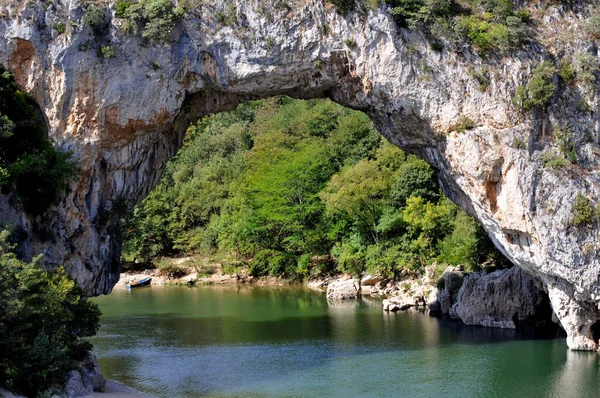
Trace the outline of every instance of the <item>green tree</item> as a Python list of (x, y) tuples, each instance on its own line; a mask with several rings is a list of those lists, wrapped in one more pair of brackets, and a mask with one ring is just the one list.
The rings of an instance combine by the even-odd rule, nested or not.
[(12, 74), (0, 64), (0, 188), (4, 192), (15, 192), (21, 200), (27, 213), (39, 214), (58, 201), (68, 188), (70, 179), (76, 175), (77, 169), (69, 153), (62, 153), (55, 150), (46, 136), (46, 128), (31, 98), (17, 88)]
[(14, 245), (9, 244), (9, 232), (3, 229), (0, 233), (0, 384), (13, 391), (33, 396), (63, 382), (67, 372), (76, 367), (77, 361), (81, 361), (91, 348), (91, 344), (82, 338), (94, 335), (98, 331), (100, 311), (96, 305), (86, 300), (82, 292), (61, 267), (52, 272), (48, 272), (37, 265), (39, 257), (29, 263), (19, 260), (14, 253)]

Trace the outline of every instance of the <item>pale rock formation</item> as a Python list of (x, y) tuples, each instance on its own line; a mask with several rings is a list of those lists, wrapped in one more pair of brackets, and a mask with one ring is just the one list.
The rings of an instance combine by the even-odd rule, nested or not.
[(400, 290), (395, 291), (394, 295), (382, 301), (384, 311), (391, 311), (404, 310), (413, 307), (424, 307), (427, 303), (426, 298), (431, 290), (434, 290), (432, 286), (424, 283), (422, 279), (415, 279), (411, 280), (406, 280), (399, 282)]
[(439, 300), (438, 293), (439, 295), (438, 289), (432, 289), (429, 294), (426, 300), (427, 300), (427, 306), (431, 314), (432, 313), (436, 313), (441, 312), (441, 306)]
[(469, 274), (464, 279), (456, 300), (449, 312), (451, 316), (459, 318), (467, 325), (478, 325), (492, 327), (515, 329), (515, 321), (524, 321), (531, 320), (543, 310), (543, 305), (547, 304), (547, 296), (541, 288), (539, 282), (535, 280), (526, 272), (517, 267), (499, 270), (488, 274), (483, 271)]
[[(103, 2), (110, 22), (105, 36), (97, 37), (82, 23), (83, 1), (59, 0), (45, 2), (0, 0), (0, 61), (14, 72), (17, 82), (35, 98), (45, 116), (51, 137), (58, 149), (73, 151), (81, 171), (69, 194), (42, 217), (27, 216), (6, 197), (0, 196), (0, 222), (14, 223), (26, 238), (21, 250), (27, 258), (43, 252), (48, 269), (63, 263), (89, 295), (108, 293), (119, 278), (120, 237), (116, 226), (122, 208), (139, 202), (157, 182), (167, 161), (179, 149), (188, 123), (208, 113), (229, 110), (245, 99), (287, 94), (300, 98), (328, 97), (343, 105), (361, 110), (371, 117), (377, 129), (392, 143), (425, 159), (437, 169), (440, 183), (450, 198), (482, 223), (496, 245), (515, 263), (543, 282), (560, 322), (567, 331), (570, 348), (595, 349), (590, 326), (599, 318), (600, 288), (599, 225), (576, 227), (571, 224), (573, 202), (578, 192), (596, 203), (600, 195), (599, 119), (597, 90), (588, 90), (579, 83), (566, 87), (562, 83), (549, 109), (519, 113), (510, 102), (517, 86), (525, 84), (533, 68), (543, 59), (571, 59), (579, 52), (597, 51), (583, 32), (587, 16), (596, 12), (594, 4), (577, 6), (577, 12), (550, 4), (534, 13), (536, 42), (506, 55), (492, 54), (483, 61), (467, 49), (434, 51), (422, 33), (397, 28), (386, 6), (342, 17), (323, 0), (294, 1), (292, 7), (275, 7), (274, 0), (243, 0), (204, 2), (186, 13), (166, 42), (145, 41), (140, 34), (128, 33), (114, 14), (115, 0)], [(543, 155), (559, 154), (552, 130), (567, 126), (577, 153), (577, 164), (558, 169), (547, 167)], [(489, 72), (491, 86), (482, 92), (471, 72), (485, 66)], [(229, 5), (235, 6), (234, 26), (222, 25), (215, 16)], [(465, 117), (473, 121), (474, 128), (461, 134), (452, 127)], [(101, 45), (113, 45), (115, 58), (101, 59), (96, 54)], [(60, 21), (68, 28), (62, 35), (53, 28)], [(580, 111), (581, 98), (589, 104), (592, 110)], [(343, 42), (351, 38), (357, 44), (350, 49)]]
[(362, 287), (369, 286), (374, 286), (382, 281), (384, 279), (380, 276), (376, 275), (372, 275), (366, 274), (368, 275), (364, 275), (361, 279), (361, 285)]
[(361, 290), (360, 281), (353, 279), (347, 279), (345, 280), (340, 280), (332, 282), (327, 286), (327, 299), (332, 301), (341, 300), (351, 300), (359, 298), (361, 295)]

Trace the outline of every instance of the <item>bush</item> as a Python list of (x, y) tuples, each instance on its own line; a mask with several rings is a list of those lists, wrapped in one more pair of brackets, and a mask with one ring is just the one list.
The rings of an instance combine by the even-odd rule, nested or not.
[(108, 24), (106, 16), (104, 10), (90, 3), (87, 7), (83, 17), (83, 22), (87, 27), (91, 28), (96, 35), (100, 35), (106, 31)]
[(130, 7), (132, 3), (130, 1), (126, 0), (117, 0), (116, 4), (115, 5), (115, 16), (118, 18), (124, 19), (128, 18), (129, 7)]
[(356, 10), (356, 0), (328, 0), (336, 7), (336, 11), (341, 15), (345, 15), (349, 13)]
[(571, 84), (574, 82), (575, 78), (575, 71), (573, 68), (572, 64), (566, 61), (564, 61), (560, 64), (559, 68), (558, 73), (562, 80), (567, 84)]
[(561, 156), (555, 154), (551, 152), (548, 152), (541, 155), (540, 159), (545, 167), (555, 170), (559, 170), (569, 165), (569, 162)]
[(130, 3), (124, 0), (119, 0), (116, 6), (116, 13), (117, 17), (126, 21), (125, 28), (134, 30), (136, 33), (140, 25), (142, 37), (149, 40), (168, 41), (171, 37), (172, 32), (178, 19), (182, 17), (184, 12), (183, 8), (174, 6), (171, 0), (142, 0), (137, 3)]
[(576, 148), (571, 131), (570, 127), (564, 127), (559, 129), (554, 129), (553, 134), (556, 142), (557, 142), (560, 153), (571, 163), (575, 163), (577, 159), (577, 155)]
[(600, 38), (600, 15), (595, 15), (591, 17), (586, 21), (585, 29), (588, 34), (597, 39)]
[(110, 59), (116, 57), (116, 53), (115, 48), (114, 46), (101, 46), (99, 49), (99, 55), (105, 59)]
[(14, 246), (9, 243), (9, 232), (2, 230), (0, 237), (0, 384), (15, 392), (34, 396), (64, 382), (67, 372), (76, 367), (77, 361), (81, 361), (92, 347), (90, 343), (81, 338), (94, 335), (98, 331), (100, 312), (98, 307), (84, 298), (83, 293), (67, 275), (64, 268), (60, 267), (53, 272), (49, 272), (36, 265), (37, 259), (29, 263), (21, 261), (13, 254)]
[(269, 249), (265, 249), (258, 252), (249, 264), (249, 274), (255, 276), (264, 276), (268, 275), (275, 276), (285, 275), (294, 277), (295, 273), (296, 260), (294, 257), (287, 253)]
[(575, 202), (572, 209), (572, 214), (571, 223), (576, 226), (581, 226), (585, 225), (590, 224), (594, 221), (594, 208), (590, 199), (579, 192), (578, 191)]
[(461, 116), (459, 122), (453, 125), (448, 129), (451, 131), (456, 131), (460, 133), (463, 133), (476, 127), (473, 121), (473, 120), (465, 116)]
[(346, 39), (345, 38), (344, 43), (348, 48), (352, 49), (356, 47), (357, 45), (356, 41), (352, 39)]
[(40, 214), (57, 201), (68, 188), (70, 179), (75, 176), (77, 169), (71, 158), (71, 154), (57, 152), (46, 137), (46, 128), (28, 95), (18, 90), (15, 84), (12, 74), (0, 64), (0, 188), (5, 192), (15, 192), (22, 202), (26, 211), (33, 214)]
[(62, 23), (57, 23), (55, 26), (55, 28), (59, 34), (61, 34), (65, 33), (66, 29), (65, 24), (61, 22)]
[(596, 78), (596, 73), (598, 69), (597, 64), (598, 63), (596, 57), (588, 53), (580, 53), (575, 56), (576, 80), (584, 85), (589, 88), (593, 88), (595, 86)]
[(518, 86), (512, 99), (513, 106), (520, 110), (528, 110), (535, 107), (544, 108), (549, 105), (555, 93), (556, 86), (553, 81), (553, 77), (556, 69), (552, 63), (546, 61), (539, 64), (534, 70), (531, 78), (526, 87), (522, 86)]
[(506, 51), (522, 43), (527, 34), (524, 23), (517, 17), (511, 16), (499, 20), (492, 15), (491, 18), (482, 18), (481, 16), (471, 15), (470, 16), (460, 17), (455, 24), (454, 30), (457, 37), (462, 38), (466, 38), (481, 51), (486, 52), (495, 49)]
[(486, 67), (482, 67), (479, 71), (471, 68), (469, 71), (470, 76), (478, 82), (478, 89), (481, 91), (485, 91), (489, 88), (491, 83), (490, 80), (489, 72)]
[(236, 24), (237, 20), (237, 10), (235, 5), (231, 4), (224, 10), (218, 10), (215, 14), (215, 18), (218, 24), (226, 26), (232, 26)]
[(358, 235), (354, 235), (347, 241), (335, 244), (330, 253), (337, 263), (337, 269), (342, 272), (360, 276), (365, 271), (366, 261), (365, 255), (366, 247), (363, 245), (362, 240)]
[(534, 69), (532, 77), (527, 86), (528, 99), (525, 104), (526, 108), (537, 107), (544, 107), (549, 104), (554, 94), (556, 87), (553, 81), (553, 76), (556, 70), (553, 64), (547, 61), (541, 63)]

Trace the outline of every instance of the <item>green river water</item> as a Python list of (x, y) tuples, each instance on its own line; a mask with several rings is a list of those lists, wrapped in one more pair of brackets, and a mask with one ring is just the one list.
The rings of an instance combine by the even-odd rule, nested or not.
[(324, 295), (298, 288), (220, 287), (146, 287), (130, 291), (116, 290), (108, 296), (95, 299), (104, 313), (99, 334), (93, 340), (100, 367), (105, 376), (157, 397), (235, 396), (240, 397), (284, 396), (289, 397), (539, 397), (591, 397), (600, 395), (600, 355), (592, 353), (568, 352), (564, 339), (505, 330), (465, 326), (460, 323), (437, 319), (416, 311), (384, 313), (376, 300), (328, 305)]

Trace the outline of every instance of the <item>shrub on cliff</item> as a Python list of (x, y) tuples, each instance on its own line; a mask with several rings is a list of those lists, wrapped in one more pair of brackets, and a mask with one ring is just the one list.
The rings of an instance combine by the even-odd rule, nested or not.
[(575, 202), (572, 209), (572, 216), (571, 221), (573, 225), (577, 226), (581, 226), (590, 224), (594, 221), (595, 213), (593, 205), (590, 199), (578, 192)]
[(151, 40), (168, 41), (178, 19), (183, 16), (184, 11), (182, 7), (177, 7), (169, 0), (142, 0), (136, 2), (125, 0), (119, 0), (116, 5), (116, 16), (124, 21), (125, 30), (131, 30), (136, 34), (139, 30), (143, 38)]
[(520, 86), (516, 89), (515, 94), (512, 100), (514, 106), (520, 110), (528, 110), (534, 108), (544, 108), (549, 105), (554, 95), (556, 88), (554, 81), (554, 76), (556, 72), (556, 68), (550, 61), (545, 61), (536, 66), (528, 83), (527, 86)]
[(46, 127), (29, 96), (18, 89), (10, 72), (0, 65), (0, 188), (4, 192), (15, 192), (21, 199), (26, 211), (35, 214), (41, 213), (58, 200), (63, 193), (68, 189), (69, 181), (77, 172), (76, 166), (71, 160), (71, 154), (56, 151), (46, 136)]
[(78, 361), (82, 360), (91, 348), (91, 344), (81, 338), (94, 335), (98, 331), (100, 311), (96, 305), (84, 299), (83, 293), (67, 275), (64, 268), (60, 267), (53, 272), (49, 272), (37, 265), (38, 258), (29, 263), (19, 260), (14, 253), (14, 246), (9, 243), (9, 233), (3, 229), (0, 233), (0, 385), (9, 388), (11, 391), (33, 396), (64, 383), (67, 372), (74, 368)]
[(87, 7), (82, 20), (85, 26), (89, 27), (93, 31), (96, 36), (99, 36), (106, 32), (109, 26), (107, 18), (104, 10), (97, 6), (90, 3)]

